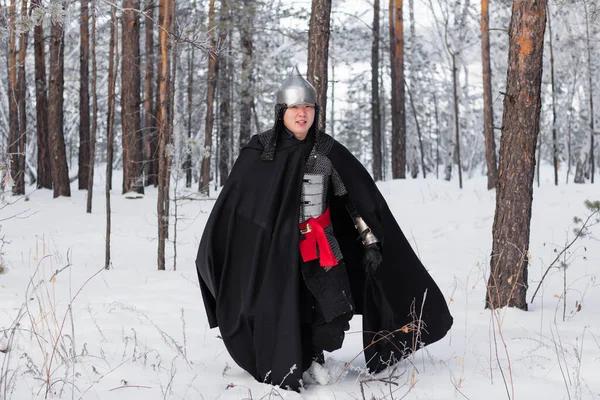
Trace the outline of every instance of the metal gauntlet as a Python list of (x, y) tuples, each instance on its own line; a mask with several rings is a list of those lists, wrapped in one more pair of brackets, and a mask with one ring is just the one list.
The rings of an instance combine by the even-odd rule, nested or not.
[(365, 222), (360, 215), (356, 215), (358, 216), (353, 216), (355, 227), (359, 233), (362, 242), (365, 247), (369, 245), (374, 243), (378, 243), (379, 241)]
[(377, 238), (372, 232), (372, 231), (363, 219), (358, 213), (356, 209), (352, 203), (347, 199), (346, 203), (346, 207), (348, 211), (354, 222), (355, 227), (359, 233), (362, 242), (365, 247), (372, 244), (380, 242)]

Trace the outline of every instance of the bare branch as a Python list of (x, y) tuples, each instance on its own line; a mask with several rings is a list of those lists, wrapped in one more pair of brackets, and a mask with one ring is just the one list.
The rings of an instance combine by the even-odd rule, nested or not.
[(600, 213), (600, 210), (597, 210), (590, 214), (587, 218), (583, 223), (580, 229), (576, 232), (575, 236), (571, 242), (565, 247), (561, 251), (547, 268), (540, 281), (531, 299), (530, 304), (534, 301), (536, 295), (549, 272), (554, 266), (565, 252), (581, 237), (585, 229), (593, 225), (589, 222), (595, 215)]

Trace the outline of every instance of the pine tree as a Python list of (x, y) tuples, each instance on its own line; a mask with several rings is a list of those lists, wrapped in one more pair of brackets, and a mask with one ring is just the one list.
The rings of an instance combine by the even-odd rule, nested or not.
[(509, 36), (510, 41), (506, 96), (504, 101), (503, 128), (500, 149), (499, 178), (496, 200), (496, 209), (493, 227), (493, 246), (490, 264), (491, 268), (486, 297), (486, 308), (497, 308), (509, 306), (527, 310), (526, 298), (531, 212), (535, 163), (535, 148), (538, 136), (541, 105), (541, 89), (544, 35), (546, 23), (546, 0), (514, 0)]

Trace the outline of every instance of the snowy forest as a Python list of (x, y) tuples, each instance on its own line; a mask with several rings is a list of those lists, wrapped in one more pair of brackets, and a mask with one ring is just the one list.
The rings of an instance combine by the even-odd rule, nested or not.
[[(590, 271), (567, 278), (567, 266), (576, 260), (599, 260), (597, 239), (589, 228), (600, 223), (600, 191), (594, 187), (600, 177), (600, 5), (597, 0), (87, 0), (0, 0), (0, 158), (0, 279), (14, 279), (14, 293), (34, 293), (27, 284), (48, 254), (54, 254), (48, 282), (73, 265), (71, 247), (80, 245), (93, 253), (82, 258), (95, 267), (79, 273), (72, 297), (70, 282), (62, 326), (57, 321), (58, 308), (49, 297), (40, 302), (39, 316), (51, 309), (55, 320), (38, 334), (48, 333), (54, 343), (41, 344), (37, 358), (21, 357), (22, 367), (9, 368), (9, 353), (18, 341), (33, 340), (15, 327), (33, 313), (16, 302), (0, 323), (0, 351), (6, 354), (0, 369), (0, 399), (54, 397), (116, 398), (95, 391), (127, 388), (148, 389), (153, 385), (101, 378), (112, 373), (117, 362), (104, 354), (105, 349), (123, 354), (124, 369), (137, 378), (145, 374), (147, 356), (158, 348), (162, 359), (152, 364), (161, 390), (146, 398), (218, 398), (225, 389), (210, 385), (211, 378), (221, 385), (239, 378), (233, 398), (289, 398), (248, 380), (218, 353), (203, 357), (197, 364), (219, 363), (214, 376), (199, 379), (211, 389), (199, 390), (194, 383), (201, 373), (191, 360), (193, 345), (199, 353), (223, 343), (206, 337), (205, 318), (194, 281), (195, 306), (183, 298), (190, 280), (196, 279), (193, 260), (204, 222), (240, 151), (252, 136), (273, 127), (276, 90), (295, 65), (315, 88), (320, 109), (318, 127), (348, 148), (380, 185), (395, 214), (412, 223), (423, 245), (437, 222), (445, 225), (445, 209), (460, 209), (452, 223), (473, 240), (474, 259), (451, 255), (458, 272), (437, 272), (449, 303), (465, 301), (452, 309), (458, 332), (439, 357), (421, 377), (424, 386), (436, 387), (439, 368), (450, 371), (450, 385), (431, 397), (416, 386), (414, 373), (381, 379), (366, 376), (379, 390), (365, 397), (363, 372), (346, 371), (354, 354), (347, 349), (327, 360), (331, 376), (347, 376), (339, 392), (306, 392), (315, 398), (400, 398), (399, 390), (414, 390), (414, 398), (516, 398), (515, 392), (530, 393), (518, 381), (540, 365), (560, 365), (543, 398), (600, 399), (599, 385), (579, 371), (584, 364), (593, 372), (600, 358), (600, 332), (587, 334), (594, 360), (581, 361), (587, 326), (582, 321), (559, 342), (558, 313), (563, 322), (576, 319), (583, 300), (598, 284)], [(157, 294), (165, 278), (180, 302), (162, 310), (183, 324), (181, 339), (127, 301), (111, 303), (109, 311), (93, 301), (75, 313), (91, 317), (86, 326), (103, 341), (95, 351), (110, 365), (84, 383), (75, 374), (76, 345), (74, 328), (68, 346), (62, 329), (75, 299), (92, 278), (123, 265), (137, 265), (123, 275), (132, 282), (150, 271), (189, 269), (183, 278), (147, 275)], [(491, 317), (478, 328), (501, 334), (504, 319), (533, 331), (539, 321), (496, 310), (506, 306), (522, 310), (545, 308), (533, 300), (544, 283), (553, 287), (545, 296), (556, 321), (542, 342), (555, 353), (519, 372), (514, 353), (536, 351), (493, 338), (495, 357), (487, 343), (467, 354), (467, 338), (476, 328), (466, 325), (468, 310), (491, 309)], [(488, 368), (498, 381), (491, 392), (485, 378), (474, 378), (470, 393), (464, 376), (479, 376), (479, 355), (490, 351)], [(71, 228), (60, 241), (51, 244), (43, 229), (62, 224)], [(91, 213), (94, 243), (77, 241), (91, 232), (76, 224)], [(567, 301), (567, 282), (583, 282), (593, 276), (586, 287)], [(39, 377), (35, 392), (16, 382), (27, 372)], [(457, 237), (439, 247), (448, 255), (465, 243)], [(136, 329), (150, 338), (156, 329), (161, 338), (139, 347)], [(18, 270), (33, 249), (37, 268)], [(441, 253), (427, 260), (434, 270), (447, 261)], [(129, 317), (147, 325), (124, 332)], [(191, 334), (204, 335), (204, 344), (186, 345)], [(143, 255), (143, 263), (127, 254), (130, 246)], [(506, 328), (504, 335), (516, 339), (526, 334)], [(575, 224), (575, 235), (554, 232)], [(434, 239), (423, 247), (430, 254), (437, 252)], [(474, 342), (492, 340), (481, 329)], [(193, 329), (189, 309), (201, 315)], [(388, 396), (390, 382), (404, 382)], [(592, 245), (576, 247), (587, 237), (594, 237)], [(51, 369), (55, 350), (63, 360)], [(143, 223), (132, 219), (137, 211), (145, 215)], [(533, 193), (541, 187), (538, 203), (532, 204)], [(111, 312), (122, 317), (112, 328)], [(552, 239), (541, 237), (541, 230), (552, 231)], [(412, 215), (406, 205), (420, 211), (420, 218)], [(39, 224), (31, 208), (42, 210)], [(119, 277), (113, 276), (107, 284), (118, 286)], [(103, 292), (92, 280), (91, 293)], [(459, 356), (462, 367), (449, 366)], [(341, 371), (338, 361), (351, 359)], [(472, 217), (475, 228), (462, 225)], [(12, 282), (0, 288), (9, 294)], [(445, 236), (457, 234), (444, 226)], [(566, 209), (569, 218), (557, 220)], [(83, 370), (94, 363), (83, 360)]]
[[(238, 152), (251, 135), (270, 128), (273, 119), (274, 91), (293, 65), (306, 66), (311, 9), (309, 4), (280, 1), (195, 1), (163, 4), (156, 1), (7, 1), (2, 1), (2, 57), (7, 69), (0, 82), (3, 165), (11, 171), (14, 194), (24, 194), (27, 185), (54, 189), (56, 196), (69, 196), (68, 182), (76, 180), (78, 190), (87, 190), (92, 164), (104, 165), (114, 147), (112, 167), (124, 172), (123, 191), (143, 192), (146, 185), (158, 185), (161, 154), (159, 137), (164, 129), (168, 176), (178, 173), (186, 177), (186, 184), (203, 192), (210, 183), (222, 186)], [(379, 180), (434, 175), (440, 179), (489, 173), (492, 187), (501, 128), (507, 71), (508, 29), (511, 16), (511, 1), (428, 1), (363, 2), (354, 0), (329, 3), (330, 10), (312, 24), (315, 31), (327, 31), (326, 42), (320, 36), (313, 53), (327, 69), (321, 127), (348, 147)], [(598, 117), (594, 115), (594, 102), (598, 103), (598, 34), (597, 4), (589, 1), (549, 2), (543, 54), (542, 105), (536, 159), (567, 170), (566, 179), (558, 184), (593, 182), (598, 161), (594, 154), (594, 132)]]
[[(317, 84), (322, 110), (318, 125), (349, 148), (370, 171), (376, 181), (430, 175), (450, 181), (456, 175), (461, 187), (464, 179), (487, 173), (489, 189), (497, 186), (498, 155), (507, 78), (511, 1), (381, 1), (325, 1), (308, 4), (279, 1), (122, 1), (31, 1), (3, 0), (1, 4), (3, 60), (8, 68), (0, 80), (0, 121), (3, 187), (10, 186), (14, 194), (24, 195), (28, 186), (53, 189), (55, 196), (70, 196), (72, 182), (92, 196), (94, 166), (123, 171), (122, 193), (141, 192), (149, 185), (158, 186), (164, 206), (161, 212), (168, 221), (170, 180), (185, 179), (185, 187), (197, 187), (199, 194), (208, 194), (209, 185), (223, 186), (239, 151), (252, 135), (268, 129), (273, 124), (274, 92), (293, 65), (308, 65), (308, 80)], [(542, 64), (541, 109), (535, 154), (536, 164), (550, 163), (555, 169), (555, 184), (592, 183), (600, 162), (596, 154), (598, 116), (594, 114), (594, 102), (598, 103), (598, 31), (597, 4), (588, 0), (551, 2), (547, 6)], [(563, 182), (558, 181), (558, 169), (567, 170)]]

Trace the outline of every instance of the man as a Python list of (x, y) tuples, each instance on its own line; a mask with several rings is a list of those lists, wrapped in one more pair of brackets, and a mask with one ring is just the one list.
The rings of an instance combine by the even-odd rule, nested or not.
[(260, 381), (295, 390), (302, 386), (302, 372), (308, 369), (312, 362), (323, 363), (323, 350), (332, 351), (341, 347), (349, 320), (356, 314), (362, 314), (364, 352), (370, 372), (378, 372), (425, 345), (441, 339), (453, 324), (444, 297), (411, 248), (369, 174), (344, 146), (316, 128), (319, 109), (314, 88), (294, 69), (278, 90), (274, 129), (254, 136), (242, 150), (209, 218), (201, 240), (196, 262), (202, 294), (211, 328), (219, 327), (225, 345), (234, 361)]

